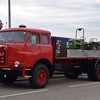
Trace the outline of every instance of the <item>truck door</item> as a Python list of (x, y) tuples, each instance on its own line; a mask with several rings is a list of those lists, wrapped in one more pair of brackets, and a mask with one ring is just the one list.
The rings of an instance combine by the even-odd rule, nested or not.
[(43, 58), (47, 59), (52, 62), (52, 49), (51, 40), (49, 39), (51, 39), (49, 34), (41, 34), (41, 44), (42, 58)]
[(26, 52), (25, 57), (26, 55), (25, 59), (26, 61), (24, 62), (27, 62), (27, 66), (32, 66), (32, 64), (34, 64), (40, 57), (41, 59), (41, 54), (40, 41), (40, 35), (36, 33), (29, 33), (28, 36), (25, 49)]

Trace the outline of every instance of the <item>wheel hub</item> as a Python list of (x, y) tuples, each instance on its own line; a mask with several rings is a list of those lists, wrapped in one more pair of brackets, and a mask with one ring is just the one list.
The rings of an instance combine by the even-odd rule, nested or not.
[(37, 82), (41, 84), (45, 82), (46, 80), (46, 72), (43, 70), (39, 70), (37, 74)]

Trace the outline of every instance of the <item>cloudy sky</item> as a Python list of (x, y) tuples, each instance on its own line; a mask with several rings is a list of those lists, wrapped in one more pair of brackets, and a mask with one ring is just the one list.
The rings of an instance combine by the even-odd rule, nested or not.
[[(11, 26), (13, 27), (17, 27), (21, 24), (25, 24), (28, 27), (34, 28), (38, 28), (48, 30), (52, 33), (53, 37), (54, 36), (71, 37), (74, 38), (75, 36), (75, 30), (78, 28), (84, 28), (85, 32), (85, 36), (87, 39), (88, 40), (91, 38), (97, 38), (100, 42), (100, 0), (11, 0)], [(0, 18), (3, 22), (4, 24), (4, 28), (7, 28), (8, 26), (8, 0), (0, 0)], [(83, 34), (79, 32), (80, 36)]]

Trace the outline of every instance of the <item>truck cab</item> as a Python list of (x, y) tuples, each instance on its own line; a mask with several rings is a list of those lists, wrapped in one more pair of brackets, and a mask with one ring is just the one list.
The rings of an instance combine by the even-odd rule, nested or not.
[[(9, 84), (14, 83), (18, 76), (27, 77), (29, 78), (31, 85), (33, 85), (35, 87), (39, 87), (37, 86), (43, 87), (48, 82), (45, 82), (46, 78), (50, 77), (49, 76), (49, 71), (47, 70), (51, 70), (52, 58), (52, 50), (51, 41), (50, 36), (51, 38), (51, 34), (49, 31), (36, 29), (26, 28), (26, 26), (22, 25), (20, 25), (19, 28), (15, 28), (5, 29), (0, 31), (0, 75), (1, 81), (5, 84)], [(37, 70), (38, 75), (37, 78), (33, 79), (34, 75), (31, 74), (36, 73)], [(35, 86), (33, 84), (35, 83)], [(33, 72), (34, 70), (35, 72)], [(34, 80), (35, 82), (33, 82)]]

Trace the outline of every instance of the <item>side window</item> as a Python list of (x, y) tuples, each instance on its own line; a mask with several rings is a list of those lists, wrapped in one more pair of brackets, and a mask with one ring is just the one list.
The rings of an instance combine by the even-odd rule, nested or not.
[(42, 44), (46, 45), (50, 44), (49, 39), (49, 35), (45, 34), (43, 34), (41, 35), (42, 43)]
[(28, 44), (35, 45), (40, 43), (40, 41), (39, 34), (35, 34), (29, 33), (28, 38)]

